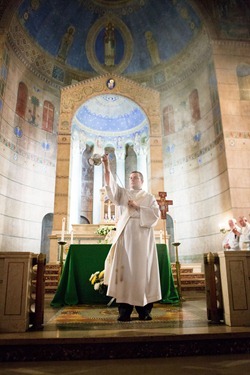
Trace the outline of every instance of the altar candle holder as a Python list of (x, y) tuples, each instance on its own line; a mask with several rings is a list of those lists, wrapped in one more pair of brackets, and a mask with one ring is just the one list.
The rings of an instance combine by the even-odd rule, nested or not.
[(177, 288), (180, 300), (181, 301), (185, 301), (185, 300), (182, 296), (181, 286), (180, 269), (180, 264), (178, 254), (178, 247), (179, 247), (181, 243), (179, 242), (174, 242), (171, 244), (175, 247), (176, 263), (176, 270)]
[(59, 263), (60, 267), (59, 276), (61, 277), (62, 272), (63, 268), (63, 258), (64, 246), (68, 243), (62, 239), (58, 241), (59, 249)]

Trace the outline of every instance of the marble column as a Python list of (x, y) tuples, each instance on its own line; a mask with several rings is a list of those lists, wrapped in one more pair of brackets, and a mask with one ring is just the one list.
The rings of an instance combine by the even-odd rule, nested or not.
[(70, 192), (71, 196), (70, 203), (70, 221), (69, 225), (75, 224), (79, 224), (80, 222), (80, 208), (81, 186), (81, 155), (79, 145), (79, 140), (77, 139), (73, 139), (72, 150), (71, 162), (70, 185)]
[(147, 166), (147, 162), (146, 153), (142, 152), (142, 149), (139, 154), (137, 156), (137, 170), (143, 174), (144, 178), (143, 189), (146, 191), (148, 191), (148, 177)]
[(101, 220), (101, 190), (100, 190), (102, 187), (102, 172), (103, 170), (102, 165), (100, 165), (94, 167), (94, 174), (93, 193), (93, 224), (99, 224)]
[(125, 186), (125, 165), (124, 158), (125, 152), (123, 149), (123, 152), (120, 152), (116, 154), (117, 158), (116, 164), (117, 163), (116, 175), (116, 180), (119, 185), (123, 187)]

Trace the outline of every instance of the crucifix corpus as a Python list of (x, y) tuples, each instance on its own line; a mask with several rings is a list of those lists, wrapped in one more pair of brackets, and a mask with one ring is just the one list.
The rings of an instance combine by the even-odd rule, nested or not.
[(166, 199), (167, 193), (165, 192), (159, 192), (158, 194), (160, 198), (158, 200), (157, 198), (157, 203), (158, 203), (161, 214), (161, 218), (163, 223), (164, 239), (166, 245), (166, 225), (165, 221), (167, 217), (168, 207), (168, 206), (173, 204), (173, 202), (172, 200), (168, 200)]

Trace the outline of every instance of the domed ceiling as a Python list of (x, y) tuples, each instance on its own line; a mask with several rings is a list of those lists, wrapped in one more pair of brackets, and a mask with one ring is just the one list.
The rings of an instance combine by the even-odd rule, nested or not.
[(116, 133), (120, 135), (136, 130), (134, 129), (140, 130), (145, 126), (146, 120), (146, 116), (138, 106), (132, 101), (124, 97), (117, 95), (100, 95), (84, 103), (78, 110), (75, 116), (75, 120), (84, 130), (96, 132), (99, 134), (103, 132), (112, 134)]
[(139, 139), (144, 144), (148, 137), (149, 127), (148, 121), (146, 116), (139, 106), (129, 99), (118, 95), (100, 95), (87, 101), (79, 108), (74, 117), (72, 127), (76, 130), (84, 133), (87, 139), (93, 141), (98, 140), (99, 146), (101, 141), (105, 144), (109, 143), (114, 144), (114, 139), (123, 144), (130, 143), (136, 144)]
[[(78, 72), (83, 72), (90, 76), (109, 73), (132, 75), (148, 72), (172, 62), (197, 38), (202, 27), (201, 21), (188, 1), (182, 0), (37, 0), (25, 0), (20, 3), (17, 13), (20, 23), (31, 39), (55, 61), (55, 68), (60, 74), (68, 69)], [(147, 139), (149, 126), (147, 118), (138, 106), (121, 96), (104, 95), (91, 100), (83, 105), (76, 113), (72, 125), (75, 130), (88, 134), (87, 138), (93, 140), (100, 136), (106, 142), (112, 142), (112, 137), (119, 137), (123, 144), (132, 141), (135, 145), (139, 138), (141, 144)], [(162, 82), (162, 71), (155, 74), (159, 82)], [(56, 74), (52, 78), (58, 78)]]
[[(18, 16), (24, 28), (41, 48), (63, 63), (79, 71), (103, 73), (113, 69), (129, 74), (146, 70), (157, 64), (165, 62), (177, 56), (190, 42), (196, 35), (201, 26), (201, 21), (187, 0), (67, 0), (23, 0), (18, 9)], [(111, 36), (112, 40), (109, 44), (109, 58), (112, 53), (114, 59), (105, 60), (107, 33)]]

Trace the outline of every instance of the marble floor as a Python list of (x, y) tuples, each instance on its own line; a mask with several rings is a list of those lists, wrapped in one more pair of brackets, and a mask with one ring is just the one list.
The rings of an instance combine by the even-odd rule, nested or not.
[(142, 374), (154, 374), (160, 371), (172, 371), (176, 375), (183, 373), (188, 374), (196, 374), (231, 375), (241, 373), (241, 375), (249, 374), (250, 364), (250, 327), (233, 327), (227, 326), (222, 322), (218, 324), (212, 324), (207, 319), (207, 310), (205, 296), (202, 292), (191, 296), (186, 296), (181, 305), (183, 311), (196, 313), (199, 318), (199, 325), (183, 325), (164, 328), (146, 324), (141, 327), (121, 323), (119, 327), (113, 330), (111, 325), (105, 329), (73, 329), (59, 329), (46, 324), (59, 310), (50, 307), (51, 298), (47, 296), (45, 303), (44, 328), (38, 331), (29, 331), (22, 333), (0, 333), (0, 374), (11, 375), (32, 374), (37, 375), (62, 373), (74, 375), (89, 374), (126, 374), (131, 368), (133, 375)]

